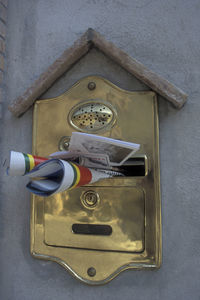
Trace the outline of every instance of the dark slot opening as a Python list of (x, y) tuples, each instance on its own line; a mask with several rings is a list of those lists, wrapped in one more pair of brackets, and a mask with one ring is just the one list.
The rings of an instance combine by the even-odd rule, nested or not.
[(103, 225), (85, 224), (73, 224), (72, 226), (72, 230), (75, 234), (79, 234), (96, 235), (104, 235), (106, 236), (111, 235), (112, 231), (112, 227), (108, 225)]
[(139, 176), (145, 176), (145, 164), (146, 162), (145, 157), (134, 157), (129, 159), (121, 166), (117, 168), (119, 172), (122, 172), (126, 177)]

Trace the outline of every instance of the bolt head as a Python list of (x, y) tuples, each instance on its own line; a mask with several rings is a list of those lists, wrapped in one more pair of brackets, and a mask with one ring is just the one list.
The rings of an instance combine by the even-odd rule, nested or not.
[(96, 269), (93, 267), (89, 267), (91, 268), (88, 268), (87, 272), (90, 277), (94, 277), (96, 274)]
[(89, 90), (93, 90), (97, 87), (96, 86), (95, 82), (89, 82), (88, 84), (88, 88)]

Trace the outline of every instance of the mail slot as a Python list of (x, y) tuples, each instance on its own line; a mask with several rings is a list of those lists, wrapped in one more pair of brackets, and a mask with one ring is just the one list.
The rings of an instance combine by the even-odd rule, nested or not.
[[(65, 93), (55, 98), (36, 101), (34, 108), (33, 139), (33, 154), (40, 156), (47, 156), (63, 147), (67, 148), (72, 132), (77, 131), (89, 133), (140, 144), (140, 150), (131, 157), (121, 166), (115, 170), (122, 170), (125, 176), (105, 179), (98, 182), (43, 198), (38, 196), (32, 195), (31, 242), (31, 251), (33, 256), (58, 262), (76, 277), (87, 283), (101, 284), (107, 282), (123, 270), (130, 268), (141, 269), (158, 268), (160, 264), (161, 249), (160, 220), (160, 190), (159, 167), (159, 144), (157, 98), (153, 91), (133, 92), (123, 90), (102, 77), (94, 76), (89, 76), (78, 81)], [(94, 88), (89, 88), (92, 82)], [(95, 270), (91, 275), (91, 270)]]

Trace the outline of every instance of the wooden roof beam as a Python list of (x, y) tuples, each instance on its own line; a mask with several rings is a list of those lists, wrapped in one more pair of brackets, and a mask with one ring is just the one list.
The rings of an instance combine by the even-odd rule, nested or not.
[(183, 106), (187, 99), (187, 95), (181, 90), (157, 74), (148, 69), (142, 64), (117, 47), (112, 43), (106, 40), (104, 37), (94, 30), (90, 28), (69, 48), (63, 52), (63, 53), (53, 64), (49, 66), (47, 70), (41, 74), (37, 80), (26, 90), (24, 94), (16, 99), (8, 108), (17, 118), (27, 111), (39, 97), (61, 76), (68, 70), (83, 56), (93, 47), (97, 48), (114, 61), (137, 78), (143, 82), (153, 90), (172, 103), (175, 107), (179, 109)]

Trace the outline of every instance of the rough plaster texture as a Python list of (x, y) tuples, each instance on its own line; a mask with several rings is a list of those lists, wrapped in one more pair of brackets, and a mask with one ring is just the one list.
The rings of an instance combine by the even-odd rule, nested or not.
[[(199, 192), (199, 162), (200, 128), (199, 122), (200, 104), (199, 100), (200, 86), (200, 35), (199, 31), (200, 19), (200, 4), (198, 0), (177, 0), (173, 1), (167, 0), (123, 0), (98, 1), (94, 0), (59, 1), (47, 0), (10, 0), (8, 9), (7, 48), (7, 100), (3, 108), (3, 118), (0, 122), (1, 130), (1, 163), (0, 232), (1, 238), (0, 263), (1, 267), (0, 280), (0, 299), (6, 300), (59, 299), (148, 299), (157, 300), (190, 299), (197, 300), (200, 296), (200, 287), (199, 283), (200, 273), (199, 213), (200, 209)], [(163, 243), (163, 264), (159, 271), (126, 271), (104, 287), (88, 287), (78, 282), (57, 264), (33, 259), (29, 253), (29, 223), (30, 195), (24, 188), (25, 179), (9, 178), (5, 175), (4, 161), (10, 149), (27, 152), (31, 151), (32, 113), (31, 109), (20, 119), (14, 118), (7, 109), (8, 103), (23, 93), (33, 80), (85, 31), (89, 27), (93, 27), (118, 46), (153, 70), (168, 79), (189, 94), (189, 102), (178, 112), (171, 105), (162, 99), (159, 100), (161, 177), (162, 199)], [(64, 91), (78, 79), (89, 74), (103, 75), (126, 89), (141, 89), (140, 83), (101, 54), (93, 52), (85, 57), (46, 93), (44, 97), (52, 97)]]

